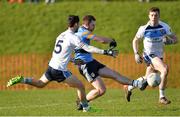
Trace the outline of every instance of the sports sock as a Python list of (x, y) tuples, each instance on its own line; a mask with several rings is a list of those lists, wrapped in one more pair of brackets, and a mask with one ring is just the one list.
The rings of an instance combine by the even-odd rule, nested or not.
[(160, 98), (165, 97), (165, 94), (164, 89), (159, 89), (159, 96)]
[(89, 106), (87, 101), (81, 101), (80, 104), (84, 107), (88, 107)]
[[(144, 76), (142, 76), (137, 79), (132, 81), (132, 85), (134, 88), (133, 89), (139, 86), (138, 85), (139, 83), (137, 82), (143, 82), (145, 80)], [(130, 89), (131, 91), (131, 88)]]
[(135, 87), (130, 85), (128, 85), (128, 91), (133, 91), (131, 90), (135, 89)]
[(29, 84), (27, 83), (32, 83), (32, 78), (24, 78), (24, 80), (22, 80), (22, 83)]
[(132, 83), (133, 88), (134, 87), (138, 87), (138, 82), (140, 81), (136, 80), (133, 80)]

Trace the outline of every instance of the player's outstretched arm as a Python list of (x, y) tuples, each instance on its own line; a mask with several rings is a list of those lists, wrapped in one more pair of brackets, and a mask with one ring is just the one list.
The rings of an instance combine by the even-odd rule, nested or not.
[(94, 39), (96, 41), (107, 44), (108, 43), (110, 44), (108, 45), (112, 48), (113, 47), (114, 49), (117, 45), (116, 41), (114, 40), (116, 39), (103, 37), (97, 36), (95, 36)]
[(113, 39), (99, 36), (95, 36), (93, 39), (96, 41), (106, 44), (107, 43), (109, 43), (113, 41)]
[(93, 53), (103, 54), (106, 55), (116, 57), (118, 54), (118, 50), (108, 49), (109, 50), (104, 50), (97, 48), (96, 47), (85, 44), (82, 46), (82, 50), (83, 49), (88, 52)]

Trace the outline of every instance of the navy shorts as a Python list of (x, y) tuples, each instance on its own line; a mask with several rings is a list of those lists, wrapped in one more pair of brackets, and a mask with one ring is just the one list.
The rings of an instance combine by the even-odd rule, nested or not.
[[(145, 62), (148, 67), (151, 63), (152, 65), (152, 60), (151, 62), (152, 58), (157, 57), (158, 57), (158, 56), (154, 54), (149, 54), (148, 56), (145, 52), (143, 55), (143, 57)], [(163, 60), (163, 58), (159, 58), (162, 60)]]
[(69, 71), (62, 71), (54, 69), (53, 68), (49, 66), (46, 72), (45, 71), (45, 75), (49, 81), (55, 81), (60, 82), (64, 81), (64, 80), (72, 75), (73, 74)]
[(85, 64), (79, 66), (79, 72), (82, 73), (80, 74), (84, 76), (88, 82), (92, 82), (95, 78), (99, 76), (98, 72), (100, 68), (101, 69), (105, 67), (106, 66), (102, 64), (94, 59), (94, 60)]

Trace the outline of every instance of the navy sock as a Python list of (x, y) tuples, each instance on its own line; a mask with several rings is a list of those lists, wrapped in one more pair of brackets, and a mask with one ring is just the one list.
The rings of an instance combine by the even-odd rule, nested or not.
[(24, 78), (24, 79), (23, 83), (28, 84), (28, 83), (32, 83), (32, 78)]
[(88, 107), (88, 102), (86, 101), (81, 102), (79, 103), (84, 107)]

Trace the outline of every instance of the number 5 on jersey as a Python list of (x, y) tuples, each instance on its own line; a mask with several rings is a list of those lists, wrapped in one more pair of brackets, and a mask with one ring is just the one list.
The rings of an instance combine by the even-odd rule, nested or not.
[(55, 46), (54, 52), (57, 54), (59, 54), (61, 52), (62, 48), (61, 43), (63, 43), (63, 40), (58, 40)]

